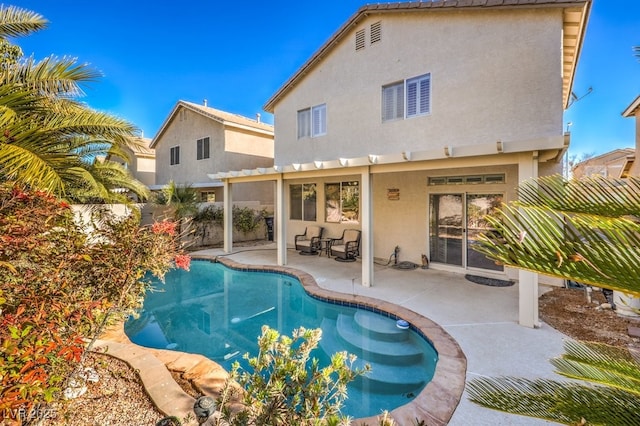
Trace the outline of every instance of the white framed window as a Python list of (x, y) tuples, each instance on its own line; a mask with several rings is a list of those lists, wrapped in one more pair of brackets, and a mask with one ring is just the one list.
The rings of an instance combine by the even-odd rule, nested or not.
[(388, 85), (382, 87), (382, 121), (411, 118), (429, 114), (430, 110), (431, 81), (430, 74), (426, 74)]
[(400, 119), (404, 119), (404, 82), (396, 83), (387, 86), (383, 86), (382, 91), (382, 122), (386, 121)]
[(210, 158), (210, 139), (209, 137), (205, 137), (197, 140), (197, 160), (206, 159)]
[(176, 165), (180, 163), (180, 146), (175, 146), (170, 148), (170, 165)]
[(299, 110), (297, 114), (298, 134), (298, 139), (306, 137), (318, 137), (326, 134), (327, 130), (326, 107), (326, 103), (309, 108)]

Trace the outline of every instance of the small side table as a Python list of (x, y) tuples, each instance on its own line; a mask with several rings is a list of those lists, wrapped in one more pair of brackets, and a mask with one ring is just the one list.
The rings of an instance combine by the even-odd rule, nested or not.
[(328, 238), (322, 238), (319, 240), (320, 244), (319, 256), (322, 256), (323, 252), (325, 253), (327, 257), (330, 257), (330, 244), (332, 239)]

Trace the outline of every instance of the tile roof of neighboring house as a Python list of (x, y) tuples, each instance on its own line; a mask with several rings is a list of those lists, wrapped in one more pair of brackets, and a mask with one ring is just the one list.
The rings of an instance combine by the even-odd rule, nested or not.
[(630, 117), (635, 116), (636, 112), (640, 109), (640, 96), (638, 96), (629, 106), (624, 112), (623, 110), (622, 116), (626, 118)]
[(289, 78), (267, 102), (264, 106), (264, 110), (273, 113), (275, 105), (286, 93), (330, 52), (334, 45), (341, 41), (358, 22), (374, 13), (400, 13), (434, 11), (458, 8), (482, 10), (508, 8), (523, 8), (556, 7), (565, 8), (563, 15), (564, 34), (563, 47), (563, 97), (565, 108), (568, 104), (576, 67), (581, 48), (587, 21), (592, 0), (434, 0), (432, 1), (420, 1), (371, 4), (363, 6), (344, 23), (300, 68), (293, 76)]
[(155, 157), (155, 150), (150, 147), (152, 139), (148, 138), (144, 138), (140, 137), (134, 139), (141, 144), (131, 147), (134, 154), (141, 156), (151, 156)]
[(273, 136), (274, 130), (272, 125), (265, 123), (236, 114), (227, 112), (206, 106), (184, 101), (178, 101), (169, 115), (165, 120), (156, 135), (151, 142), (150, 147), (154, 148), (158, 140), (165, 130), (171, 120), (180, 108), (180, 106), (212, 119), (226, 126), (238, 127), (264, 134)]

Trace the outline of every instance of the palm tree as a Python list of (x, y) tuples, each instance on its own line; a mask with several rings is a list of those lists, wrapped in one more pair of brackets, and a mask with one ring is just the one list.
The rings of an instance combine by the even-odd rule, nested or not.
[(113, 190), (123, 188), (143, 198), (147, 197), (147, 190), (141, 183), (134, 180), (126, 169), (111, 162), (96, 163), (95, 159), (110, 154), (128, 158), (123, 151), (124, 146), (135, 147), (139, 142), (135, 141), (136, 127), (124, 120), (102, 112), (95, 111), (75, 100), (84, 94), (80, 85), (96, 80), (100, 75), (85, 64), (77, 64), (74, 59), (51, 57), (38, 61), (32, 58), (23, 58), (19, 48), (10, 44), (5, 38), (26, 35), (46, 27), (47, 21), (38, 14), (14, 7), (0, 7), (0, 96), (0, 180), (45, 190), (73, 200), (98, 199), (109, 201), (124, 201), (125, 196)]
[[(549, 176), (523, 184), (519, 189), (519, 200), (503, 207), (497, 216), (487, 218), (495, 232), (482, 236), (477, 249), (491, 259), (504, 265), (620, 291), (640, 296), (640, 177), (624, 179), (587, 178), (580, 180), (567, 180), (559, 176)], [(471, 401), (487, 407), (568, 424), (636, 424), (640, 415), (640, 354), (599, 344), (569, 341), (565, 345), (565, 355), (551, 361), (558, 373), (566, 377), (594, 382), (598, 386), (591, 386), (576, 382), (561, 382), (541, 379), (531, 380), (504, 377), (474, 379), (467, 386)]]
[(182, 230), (185, 219), (193, 216), (198, 212), (197, 191), (190, 184), (178, 185), (172, 180), (156, 195), (155, 204), (162, 205), (169, 207), (172, 215), (177, 224), (177, 229), (178, 235), (182, 235)]

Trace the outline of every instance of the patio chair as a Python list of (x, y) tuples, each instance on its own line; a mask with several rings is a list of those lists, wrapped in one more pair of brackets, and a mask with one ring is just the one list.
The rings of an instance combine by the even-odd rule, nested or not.
[(300, 251), (300, 254), (316, 254), (320, 249), (320, 240), (322, 236), (323, 231), (323, 227), (317, 226), (306, 226), (304, 234), (295, 235), (294, 239), (295, 245), (295, 249)]
[(347, 229), (343, 231), (341, 238), (331, 239), (330, 244), (330, 252), (332, 256), (336, 256), (336, 260), (343, 261), (355, 261), (356, 257), (360, 255), (359, 250), (361, 231), (354, 229)]

